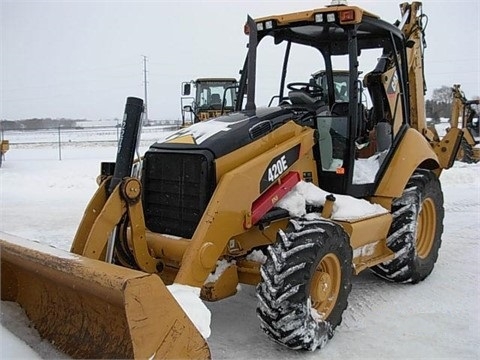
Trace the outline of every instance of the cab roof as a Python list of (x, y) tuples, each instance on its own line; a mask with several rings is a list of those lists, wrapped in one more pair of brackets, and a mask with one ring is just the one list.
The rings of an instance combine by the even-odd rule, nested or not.
[(393, 33), (403, 39), (402, 31), (396, 26), (381, 19), (376, 15), (356, 6), (338, 5), (340, 6), (329, 6), (306, 11), (297, 12), (280, 15), (275, 15), (254, 19), (257, 29), (258, 38), (260, 39), (266, 36), (273, 36), (276, 44), (285, 41), (289, 41), (319, 48), (329, 47), (332, 54), (343, 54), (347, 53), (344, 29), (356, 25), (358, 39), (360, 48), (373, 48), (382, 47), (384, 41)]

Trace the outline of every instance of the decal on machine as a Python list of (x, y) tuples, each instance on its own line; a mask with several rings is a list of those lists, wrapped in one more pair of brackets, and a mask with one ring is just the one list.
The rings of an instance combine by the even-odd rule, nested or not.
[(280, 178), (293, 163), (299, 159), (300, 143), (294, 147), (279, 155), (272, 159), (264, 173), (261, 180), (260, 185), (260, 193), (264, 192), (270, 185)]
[(234, 122), (219, 121), (214, 119), (202, 122), (194, 124), (187, 128), (179, 130), (166, 138), (164, 142), (171, 143), (179, 143), (196, 144), (198, 145), (215, 135), (221, 132), (226, 132), (231, 130), (233, 126), (249, 120), (250, 119), (242, 119), (238, 121)]
[[(386, 91), (388, 97), (391, 97), (396, 95), (398, 91), (398, 76), (396, 72), (393, 72), (390, 79), (387, 79), (388, 83), (388, 85)], [(391, 75), (387, 75), (385, 76), (389, 76)]]

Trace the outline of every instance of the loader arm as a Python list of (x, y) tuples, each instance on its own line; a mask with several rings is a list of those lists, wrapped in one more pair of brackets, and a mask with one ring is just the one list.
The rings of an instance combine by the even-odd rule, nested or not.
[(83, 218), (79, 226), (71, 248), (71, 252), (93, 259), (105, 261), (109, 236), (120, 223), (126, 214), (128, 214), (128, 218), (133, 225), (129, 227), (130, 231), (130, 237), (132, 241), (132, 250), (137, 266), (143, 271), (150, 273), (156, 272), (159, 261), (150, 255), (147, 245), (145, 230), (145, 224), (140, 196), (141, 192), (141, 186), (139, 180), (132, 178), (126, 178), (117, 186), (109, 197), (106, 197), (107, 187), (112, 178), (108, 178), (99, 187), (97, 191), (88, 205)]

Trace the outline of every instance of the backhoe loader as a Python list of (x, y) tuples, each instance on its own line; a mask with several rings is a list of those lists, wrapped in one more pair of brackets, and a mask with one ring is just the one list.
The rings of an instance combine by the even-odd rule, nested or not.
[[(340, 4), (299, 12), (247, 20), (243, 31), (248, 35), (248, 51), (240, 79), (235, 111), (183, 129), (152, 145), (140, 160), (132, 166), (143, 100), (128, 97), (116, 163), (102, 163), (98, 189), (88, 204), (69, 253), (43, 249), (37, 244), (1, 233), (2, 279), (2, 299), (19, 302), (41, 335), (72, 356), (86, 358), (210, 358), (208, 344), (167, 289), (170, 284), (196, 287), (204, 301), (216, 301), (236, 294), (238, 283), (255, 285), (258, 302), (256, 311), (263, 331), (276, 342), (291, 349), (312, 350), (322, 348), (340, 324), (352, 286), (352, 277), (367, 269), (389, 281), (416, 284), (432, 273), (441, 244), (444, 212), (440, 173), (454, 162), (462, 136), (461, 130), (453, 128), (441, 140), (426, 124), (424, 103), (425, 85), (423, 66), (425, 21), (421, 2), (400, 4), (401, 20), (392, 24), (359, 7)], [(282, 49), (278, 91), (272, 94), (276, 105), (256, 107), (267, 85), (260, 82), (262, 54), (271, 62), (270, 47)], [(348, 70), (348, 101), (336, 101), (334, 75), (337, 70)], [(324, 68), (328, 89), (309, 81), (309, 76), (290, 81), (296, 70), (318, 71), (320, 63)], [(372, 108), (365, 109), (364, 97), (370, 96)], [(276, 70), (267, 62), (267, 78)], [(363, 61), (373, 49), (374, 61)]]
[(478, 114), (472, 106), (480, 104), (480, 100), (467, 100), (464, 93), (460, 89), (460, 85), (456, 84), (452, 88), (453, 101), (452, 104), (452, 113), (450, 123), (451, 128), (456, 128), (460, 127), (463, 133), (463, 136), (456, 159), (466, 163), (477, 163), (480, 159), (480, 147), (477, 146), (480, 142), (475, 139), (474, 132), (478, 133), (478, 117), (475, 125), (474, 120)]

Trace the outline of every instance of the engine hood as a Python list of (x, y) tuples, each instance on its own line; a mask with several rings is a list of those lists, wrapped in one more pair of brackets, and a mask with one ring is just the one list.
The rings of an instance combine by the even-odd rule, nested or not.
[(258, 108), (255, 112), (247, 111), (232, 113), (192, 125), (187, 128), (182, 129), (170, 135), (165, 139), (160, 142), (155, 143), (150, 147), (154, 149), (173, 150), (188, 150), (197, 149), (208, 150), (213, 153), (214, 157), (218, 158), (250, 143), (260, 138), (270, 132), (276, 125), (284, 123), (289, 120), (298, 117), (297, 113), (290, 109), (279, 107), (269, 107), (267, 108)]

